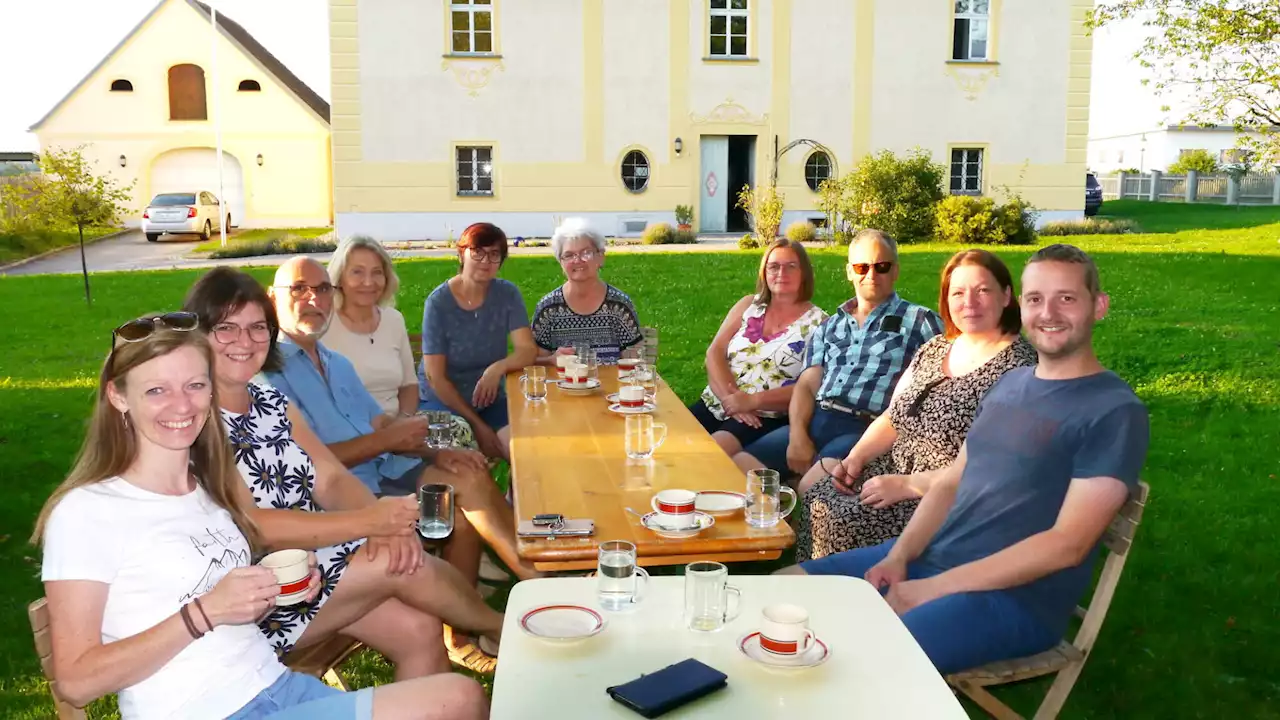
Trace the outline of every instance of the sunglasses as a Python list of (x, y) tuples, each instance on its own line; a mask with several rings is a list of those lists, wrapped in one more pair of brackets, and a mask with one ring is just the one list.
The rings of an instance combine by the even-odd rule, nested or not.
[(909, 417), (915, 417), (919, 415), (923, 404), (931, 393), (935, 389), (944, 382), (948, 377), (942, 376), (927, 383), (910, 405), (905, 409), (905, 415)]
[(882, 275), (888, 273), (891, 269), (893, 265), (893, 261), (885, 261), (874, 263), (851, 263), (850, 266), (857, 275), (866, 275), (873, 267), (875, 272)]
[[(826, 475), (826, 479), (831, 480), (834, 485), (836, 481), (832, 470), (836, 467), (842, 464), (842, 460), (834, 458), (824, 457), (819, 459), (819, 463)], [(859, 478), (852, 478), (852, 485), (847, 486), (853, 494), (861, 494), (863, 484)]]
[(191, 312), (180, 311), (134, 319), (119, 326), (112, 331), (112, 353), (114, 353), (117, 339), (126, 343), (132, 343), (142, 341), (150, 337), (158, 330), (163, 329), (187, 332), (197, 329), (199, 322), (198, 316)]

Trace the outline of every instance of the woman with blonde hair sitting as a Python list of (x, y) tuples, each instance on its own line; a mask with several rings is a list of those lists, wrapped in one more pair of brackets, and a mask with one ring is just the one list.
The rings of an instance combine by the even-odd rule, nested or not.
[[(49, 498), (36, 523), (33, 540), (44, 542), (43, 578), (51, 621), (53, 675), (59, 695), (77, 707), (114, 692), (124, 719), (159, 717), (312, 720), (420, 717), (469, 719), (487, 717), (487, 701), (478, 683), (457, 674), (441, 674), (344, 694), (311, 677), (290, 672), (281, 663), (255, 622), (274, 609), (280, 588), (272, 570), (253, 564), (253, 556), (270, 530), (250, 516), (252, 501), (238, 473), (231, 445), (215, 415), (218, 404), (211, 372), (214, 354), (192, 313), (173, 313), (129, 321), (113, 331), (113, 348), (102, 370), (88, 432), (71, 473)], [(323, 580), (312, 565), (308, 600), (320, 591)]]

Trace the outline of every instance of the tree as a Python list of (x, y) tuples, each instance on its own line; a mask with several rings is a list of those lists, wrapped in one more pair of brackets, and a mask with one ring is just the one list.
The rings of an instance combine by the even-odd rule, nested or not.
[(773, 185), (766, 185), (754, 190), (748, 185), (744, 185), (740, 191), (736, 205), (750, 214), (755, 232), (755, 240), (757, 247), (766, 247), (777, 238), (783, 215), (785, 198)]
[(93, 163), (84, 159), (83, 146), (70, 149), (51, 148), (37, 157), (41, 173), (25, 176), (21, 182), (0, 187), (0, 202), (10, 202), (16, 210), (16, 221), (29, 227), (47, 230), (68, 230), (74, 228), (78, 233), (86, 302), (92, 304), (84, 247), (84, 228), (89, 227), (114, 225), (125, 211), (124, 204), (130, 200), (132, 185), (122, 189), (111, 176), (94, 174)]
[[(1183, 122), (1196, 125), (1232, 125), (1240, 134), (1239, 146), (1272, 164), (1280, 163), (1280, 42), (1280, 4), (1275, 0), (1113, 0), (1096, 6), (1089, 21), (1093, 28), (1125, 20), (1139, 20), (1150, 35), (1133, 56), (1141, 66), (1153, 72), (1152, 84), (1158, 96), (1187, 95), (1194, 103)], [(1256, 131), (1256, 137), (1243, 134)]]
[(1184, 175), (1193, 170), (1202, 175), (1215, 173), (1219, 171), (1218, 163), (1211, 153), (1203, 149), (1191, 149), (1183, 152), (1177, 160), (1168, 167), (1167, 173)]
[(942, 188), (947, 169), (934, 162), (927, 151), (917, 148), (901, 158), (888, 150), (864, 157), (850, 174), (841, 180), (842, 197), (839, 203), (841, 216), (853, 229), (872, 228), (883, 230), (899, 241), (906, 243), (931, 239), (935, 229), (935, 207), (947, 195)]

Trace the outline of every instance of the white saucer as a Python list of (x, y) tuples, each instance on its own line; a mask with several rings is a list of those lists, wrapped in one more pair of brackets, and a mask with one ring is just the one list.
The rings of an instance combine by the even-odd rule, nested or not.
[(695, 523), (693, 527), (686, 529), (671, 529), (659, 524), (660, 513), (654, 512), (647, 513), (641, 519), (641, 524), (661, 537), (673, 539), (682, 539), (695, 536), (702, 531), (711, 527), (715, 524), (715, 519), (706, 513), (695, 511)]
[(741, 653), (751, 660), (771, 668), (788, 669), (802, 669), (818, 666), (825, 662), (830, 656), (830, 650), (824, 642), (815, 636), (813, 643), (807, 651), (790, 657), (773, 654), (761, 648), (759, 641), (760, 632), (754, 631), (745, 635), (738, 640), (738, 647)]
[[(605, 399), (612, 404), (617, 404), (621, 402), (620, 393), (617, 392), (606, 395)], [(655, 399), (655, 393), (646, 393), (645, 399), (647, 403), (653, 404)]]
[(582, 385), (574, 385), (570, 384), (565, 380), (560, 380), (555, 383), (561, 390), (572, 393), (587, 393), (595, 391), (601, 387), (601, 383), (598, 379), (592, 378)]
[(586, 607), (569, 604), (554, 604), (529, 609), (521, 615), (519, 623), (521, 628), (526, 634), (543, 640), (562, 643), (579, 641), (593, 636), (601, 632), (605, 626), (604, 617), (597, 611)]
[(622, 406), (621, 404), (615, 403), (609, 406), (610, 411), (618, 414), (627, 415), (653, 413), (656, 409), (656, 405), (651, 402), (647, 402), (641, 407), (632, 408)]
[(711, 490), (698, 492), (695, 499), (695, 509), (703, 512), (719, 514), (727, 514), (743, 509), (747, 503), (747, 499), (744, 494), (730, 491)]

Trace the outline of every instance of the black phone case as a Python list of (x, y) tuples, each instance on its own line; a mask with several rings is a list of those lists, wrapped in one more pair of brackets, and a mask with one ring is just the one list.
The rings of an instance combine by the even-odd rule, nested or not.
[(607, 688), (607, 693), (616, 701), (624, 705), (646, 718), (654, 718), (722, 688), (727, 685), (727, 675), (694, 659), (687, 659), (624, 684)]

